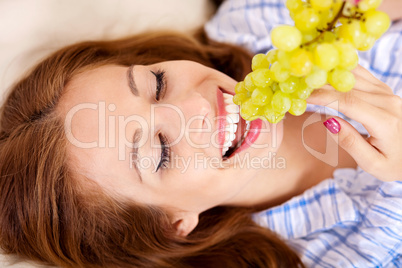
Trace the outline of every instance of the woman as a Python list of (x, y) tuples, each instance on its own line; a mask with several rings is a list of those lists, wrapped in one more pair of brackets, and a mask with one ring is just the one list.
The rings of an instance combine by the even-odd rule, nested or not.
[[(199, 41), (178, 35), (149, 34), (118, 41), (81, 43), (61, 50), (42, 62), (24, 79), (15, 86), (3, 107), (0, 125), (1, 216), (0, 243), (4, 251), (57, 265), (71, 267), (100, 267), (296, 267), (301, 264), (299, 257), (271, 232), (254, 224), (249, 217), (250, 209), (260, 210), (280, 204), (330, 176), (335, 169), (365, 164), (366, 158), (356, 155), (352, 150), (364, 149), (369, 153), (373, 152), (370, 144), (342, 144), (349, 152), (339, 149), (341, 161), (334, 167), (308, 154), (301, 139), (303, 121), (311, 115), (298, 118), (290, 117), (276, 126), (258, 121), (251, 124), (245, 139), (241, 136), (247, 132), (247, 122), (237, 120), (237, 111), (231, 103), (234, 85), (249, 72), (250, 55), (237, 47), (214, 43), (200, 36)], [(401, 124), (401, 115), (395, 107), (400, 105), (386, 85), (375, 79), (363, 69), (357, 69), (356, 99), (376, 94), (390, 105), (383, 107), (395, 124), (393, 129), (384, 122), (389, 137), (375, 131), (372, 135), (382, 141), (377, 148), (388, 157), (378, 170), (370, 170), (382, 180), (399, 180), (400, 142), (396, 134)], [(325, 146), (319, 138), (326, 134), (320, 125), (313, 125), (307, 130), (317, 146)], [(319, 103), (338, 96), (329, 88), (310, 98), (312, 103)], [(370, 102), (369, 108), (360, 106), (343, 112), (352, 117), (356, 111), (374, 110), (377, 103)], [(338, 118), (343, 127), (340, 136), (352, 130), (345, 121)], [(372, 126), (388, 116), (374, 122), (363, 118), (363, 123)], [(267, 167), (266, 162), (278, 158), (277, 164)], [(239, 143), (241, 148), (224, 150)], [(342, 97), (340, 109), (344, 110)]]
[[(144, 120), (149, 119), (146, 114), (149, 110), (140, 105), (149, 105), (154, 98), (158, 87), (155, 76), (161, 68), (146, 69), (151, 64), (180, 59), (190, 60), (185, 64), (204, 70), (208, 68), (197, 63), (217, 68), (240, 79), (249, 69), (250, 56), (241, 49), (227, 45), (209, 44), (203, 45), (188, 37), (170, 34), (146, 34), (124, 40), (109, 42), (94, 42), (78, 44), (59, 51), (40, 64), (24, 79), (15, 86), (3, 107), (1, 121), (1, 217), (1, 247), (7, 252), (65, 267), (212, 267), (220, 265), (229, 266), (283, 267), (296, 266), (300, 261), (296, 254), (270, 232), (254, 224), (243, 209), (218, 208), (207, 212), (201, 216), (197, 229), (191, 235), (185, 236), (196, 224), (196, 216), (180, 214), (176, 208), (193, 209), (198, 201), (211, 207), (222, 196), (215, 190), (209, 193), (205, 188), (205, 194), (192, 201), (200, 184), (185, 183), (194, 173), (186, 172), (169, 175), (170, 185), (139, 185), (139, 176), (128, 153), (134, 148), (126, 148), (126, 137), (120, 138), (118, 132), (114, 147), (110, 138), (112, 131), (106, 131), (107, 145), (86, 149), (82, 146), (75, 146), (74, 141), (85, 143), (92, 142), (92, 137), (81, 136), (90, 133), (84, 124), (100, 121), (101, 117), (94, 118), (91, 108), (78, 106), (91, 104), (93, 100), (84, 99), (99, 96), (101, 101), (92, 104), (101, 105), (103, 100), (107, 108), (106, 129), (110, 129), (113, 107), (115, 105), (115, 122), (119, 122), (124, 110), (129, 108), (123, 119), (139, 114)], [(101, 84), (76, 91), (75, 81), (93, 82), (84, 77), (88, 74), (94, 74)], [(157, 178), (162, 170), (149, 172), (139, 165), (138, 170), (144, 183)], [(153, 148), (153, 155), (149, 154), (148, 144), (138, 148), (138, 153), (145, 157), (158, 159), (161, 148)], [(209, 68), (208, 72), (230, 83), (229, 89), (233, 88), (234, 80), (215, 70)], [(127, 140), (134, 136), (135, 121), (130, 123), (120, 133), (127, 132)], [(128, 77), (134, 78), (140, 97), (130, 92)], [(206, 188), (213, 180), (224, 190), (225, 184), (216, 177), (203, 184)], [(127, 153), (125, 160), (119, 160), (119, 141), (123, 146), (123, 153)], [(69, 127), (66, 123), (68, 111), (75, 113)], [(114, 81), (119, 88), (102, 86)], [(76, 94), (89, 94), (84, 98), (74, 99)], [(109, 93), (119, 99), (105, 99)], [(180, 128), (167, 121), (171, 129)], [(104, 147), (97, 161), (93, 159)], [(84, 127), (85, 131), (76, 131), (76, 127)], [(105, 80), (100, 76), (114, 74)], [(119, 91), (114, 93), (106, 91), (113, 88)], [(148, 129), (144, 128), (142, 134), (145, 138)], [(102, 96), (91, 89), (100, 89)], [(166, 82), (171, 91), (170, 78)], [(149, 202), (150, 198), (154, 198), (157, 203)], [(130, 103), (124, 103), (126, 98), (130, 98)], [(143, 79), (137, 71), (143, 71)], [(172, 93), (167, 92), (160, 95), (167, 96)], [(133, 62), (137, 64), (134, 68), (130, 68)], [(70, 129), (74, 136), (69, 138)], [(125, 172), (118, 174), (118, 168)], [(215, 87), (208, 90), (217, 92)], [(193, 96), (197, 101), (201, 96)], [(180, 76), (181, 81), (187, 77)]]

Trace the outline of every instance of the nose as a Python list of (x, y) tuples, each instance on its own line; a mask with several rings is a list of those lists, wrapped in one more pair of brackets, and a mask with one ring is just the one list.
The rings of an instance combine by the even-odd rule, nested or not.
[(162, 129), (170, 133), (172, 137), (179, 137), (189, 135), (187, 132), (191, 132), (191, 139), (199, 140), (204, 138), (202, 133), (206, 131), (198, 131), (201, 129), (209, 129), (213, 122), (209, 122), (211, 115), (211, 103), (198, 92), (192, 92), (192, 93), (169, 104), (157, 104), (157, 106), (155, 117), (157, 125), (160, 125)]
[[(192, 121), (197, 122), (192, 124), (191, 128), (203, 128), (206, 120), (208, 120), (208, 116), (211, 112), (211, 103), (198, 92), (194, 92), (179, 104), (184, 114), (187, 121)], [(194, 119), (197, 118), (198, 120)]]

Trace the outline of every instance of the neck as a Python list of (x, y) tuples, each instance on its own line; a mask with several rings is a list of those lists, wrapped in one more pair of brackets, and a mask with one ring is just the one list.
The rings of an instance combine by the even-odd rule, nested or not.
[(279, 151), (276, 153), (268, 153), (267, 158), (267, 168), (261, 169), (257, 176), (247, 184), (243, 190), (225, 205), (252, 207), (263, 209), (280, 204), (291, 198), (291, 197), (300, 193), (299, 189), (301, 189), (299, 183), (308, 171), (309, 167), (306, 165), (297, 166), (296, 164), (301, 162), (297, 160), (298, 155), (289, 150), (288, 144), (282, 144)]
[(241, 192), (224, 205), (253, 207), (260, 210), (268, 208), (282, 203), (297, 195), (301, 194), (307, 189), (332, 176), (333, 171), (337, 168), (348, 167), (356, 167), (355, 161), (344, 151), (339, 149), (335, 141), (327, 137), (327, 132), (322, 123), (323, 118), (318, 115), (318, 119), (316, 123), (306, 125), (307, 120), (311, 120), (311, 114), (307, 113), (299, 117), (289, 116), (284, 122), (284, 135), (282, 143), (277, 153), (268, 154), (267, 159), (270, 159), (270, 164), (267, 160), (267, 168), (262, 169), (254, 179), (249, 182)]

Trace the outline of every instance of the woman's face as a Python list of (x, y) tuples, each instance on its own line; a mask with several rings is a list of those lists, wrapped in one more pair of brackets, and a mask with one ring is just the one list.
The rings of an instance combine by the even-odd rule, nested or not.
[[(223, 73), (191, 61), (170, 61), (147, 66), (136, 65), (132, 67), (112, 66), (105, 66), (81, 73), (68, 84), (59, 106), (65, 121), (66, 133), (69, 141), (68, 152), (74, 166), (83, 175), (93, 180), (114, 195), (147, 204), (156, 205), (174, 211), (190, 211), (199, 213), (217, 205), (229, 204), (259, 172), (259, 159), (266, 157), (268, 152), (277, 151), (282, 138), (282, 124), (271, 125), (259, 120), (251, 122), (251, 128), (247, 133), (247, 124), (243, 119), (239, 119), (238, 109), (232, 103), (230, 95), (234, 95), (234, 88), (237, 82)], [(232, 154), (233, 148), (226, 151), (225, 147), (239, 147)]]

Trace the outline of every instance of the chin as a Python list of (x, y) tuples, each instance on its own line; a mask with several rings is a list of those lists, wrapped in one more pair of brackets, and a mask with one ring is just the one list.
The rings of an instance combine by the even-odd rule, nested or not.
[(283, 139), (283, 121), (276, 124), (269, 123), (268, 121), (262, 121), (262, 125), (261, 130), (259, 136), (255, 141), (246, 151), (251, 154), (260, 155), (265, 155), (269, 151), (274, 152), (278, 151)]

